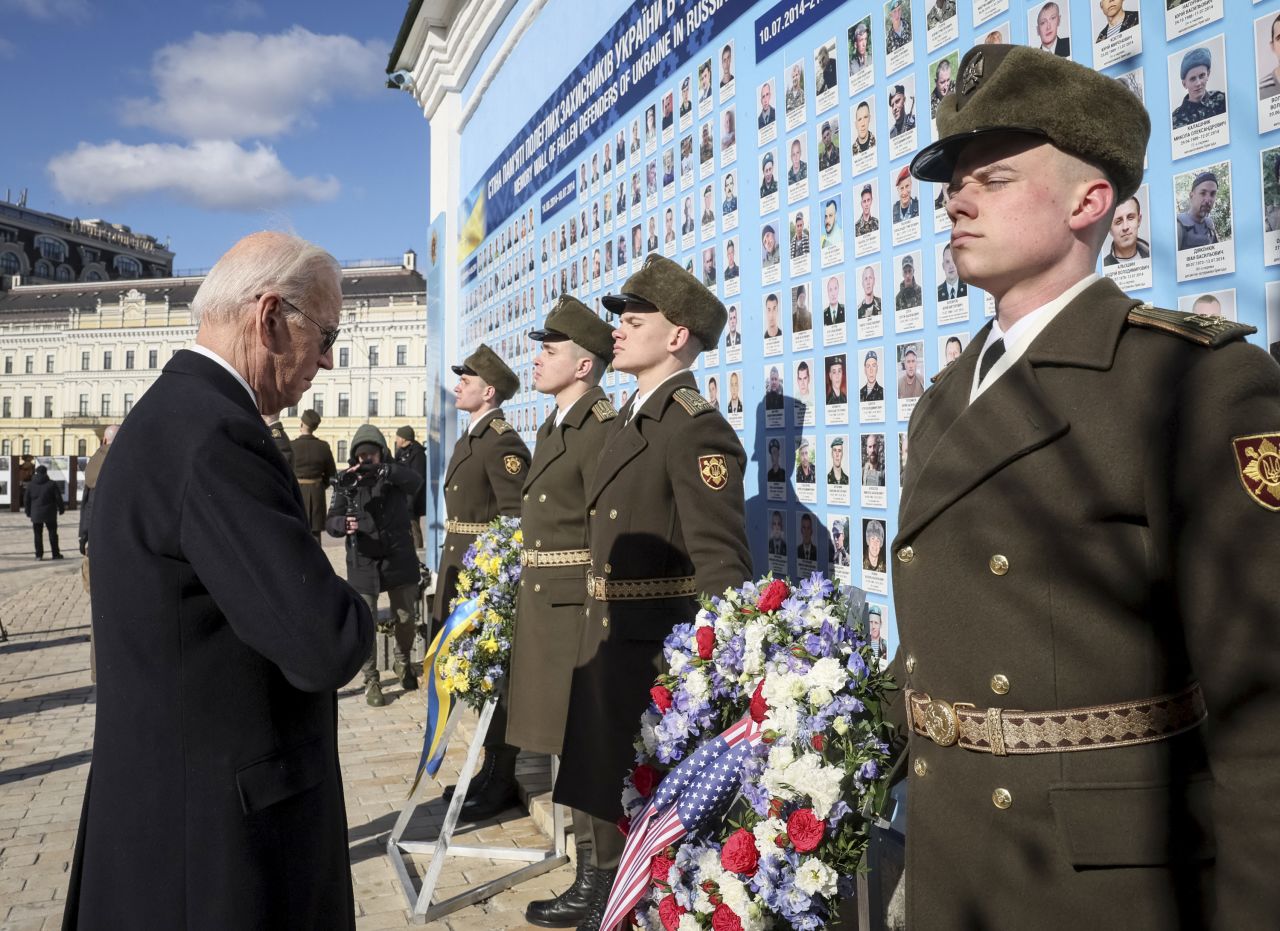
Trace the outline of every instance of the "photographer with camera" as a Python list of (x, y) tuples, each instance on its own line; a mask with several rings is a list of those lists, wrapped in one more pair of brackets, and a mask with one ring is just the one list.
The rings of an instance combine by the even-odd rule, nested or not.
[[(425, 480), (413, 470), (394, 463), (382, 433), (370, 423), (358, 428), (352, 440), (350, 466), (333, 478), (334, 494), (325, 525), (330, 536), (346, 536), (347, 582), (364, 598), (376, 620), (379, 592), (388, 592), (395, 640), (395, 672), (404, 691), (417, 690), (418, 682), (409, 660), (415, 634), (415, 603), (418, 597), (419, 565), (411, 533), (411, 501)], [(376, 667), (376, 642), (362, 668), (368, 704), (378, 708), (385, 704)]]

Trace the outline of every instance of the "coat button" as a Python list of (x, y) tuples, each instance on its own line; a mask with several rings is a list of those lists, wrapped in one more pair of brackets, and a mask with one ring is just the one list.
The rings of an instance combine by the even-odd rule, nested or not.
[(1012, 806), (1012, 795), (1006, 788), (996, 788), (992, 794), (992, 803), (999, 809), (1006, 810)]
[(450, 545), (449, 547), (449, 551), (453, 553), (455, 549), (454, 545)]
[(594, 517), (594, 515), (595, 517), (597, 512), (595, 508), (591, 508), (589, 511), (589, 516)]
[(899, 561), (905, 564), (910, 562), (914, 559), (915, 555), (913, 548), (908, 545), (899, 549), (897, 554)]
[(616, 519), (618, 515), (617, 509), (611, 509), (609, 515), (610, 519)]
[(925, 760), (918, 758), (913, 762), (913, 769), (916, 776), (923, 777), (928, 773), (928, 766)]
[(458, 491), (459, 490), (459, 486), (455, 483), (452, 487), (453, 492), (454, 491)]
[(536, 592), (540, 592), (541, 591), (541, 587), (540, 583), (536, 583), (534, 587), (534, 591)]
[(1010, 567), (1008, 559), (1004, 555), (996, 554), (991, 557), (989, 563), (990, 572), (998, 576), (1002, 576), (1008, 573)]
[(611, 574), (612, 568), (610, 563), (605, 563), (604, 570), (605, 574)]
[(990, 681), (990, 688), (995, 694), (1004, 695), (1008, 693), (1010, 689), (1010, 683), (1008, 678), (1002, 674), (995, 674)]
[(602, 618), (602, 627), (607, 629), (609, 625), (608, 619), (604, 618), (603, 620)]
[(528, 501), (527, 500), (529, 499), (529, 495), (528, 494), (524, 494), (522, 500)]
[(538, 498), (539, 502), (545, 502), (547, 497), (545, 493), (541, 493)]
[(536, 548), (540, 548), (541, 544), (541, 543), (540, 539), (535, 539), (534, 543), (535, 547)]
[(914, 672), (916, 665), (916, 658), (912, 655), (908, 655), (905, 661), (905, 667), (908, 674), (912, 674)]

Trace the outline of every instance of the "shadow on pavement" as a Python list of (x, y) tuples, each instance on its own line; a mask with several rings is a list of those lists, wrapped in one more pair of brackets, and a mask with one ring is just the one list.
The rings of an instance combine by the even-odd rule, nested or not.
[(0, 770), (0, 786), (18, 782), (31, 778), (42, 776), (55, 771), (73, 768), (91, 760), (92, 750), (86, 749), (47, 761), (32, 763), (9, 770)]
[(22, 698), (0, 702), (0, 720), (49, 710), (54, 708), (92, 703), (94, 687), (90, 685), (27, 696)]

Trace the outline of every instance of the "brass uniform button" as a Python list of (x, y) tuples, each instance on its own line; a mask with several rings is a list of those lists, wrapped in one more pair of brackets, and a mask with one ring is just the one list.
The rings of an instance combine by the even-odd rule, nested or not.
[(602, 620), (602, 627), (607, 629), (609, 625), (608, 620), (609, 619), (605, 618), (603, 619)]
[(543, 493), (539, 495), (539, 502), (545, 502), (547, 497), (545, 493)]
[(924, 777), (928, 771), (928, 765), (924, 759), (917, 758), (914, 762), (913, 767), (915, 775), (919, 777)]
[(992, 803), (999, 809), (1006, 810), (1012, 806), (1012, 795), (1006, 788), (996, 788), (992, 794)]
[(535, 548), (540, 548), (541, 544), (541, 543), (540, 539), (536, 539), (535, 542)]
[(610, 563), (606, 563), (604, 567), (604, 571), (606, 575), (612, 573), (612, 568)]
[(454, 545), (450, 545), (449, 547), (449, 551), (453, 553), (455, 549)]
[(522, 588), (526, 587), (526, 581), (521, 579), (520, 583), (520, 587)]
[(1004, 695), (1008, 693), (1010, 689), (1010, 683), (1008, 678), (1002, 674), (995, 674), (990, 681), (990, 688), (995, 694)]
[(455, 491), (459, 490), (459, 486), (457, 484), (453, 485), (452, 490)]
[(589, 511), (589, 516), (591, 517), (595, 517), (597, 512), (595, 508), (591, 508)]
[(1010, 567), (1008, 559), (1004, 555), (997, 554), (992, 556), (989, 562), (990, 571), (997, 576), (1002, 576), (1008, 573)]
[(914, 549), (910, 545), (899, 548), (897, 555), (899, 561), (905, 564), (912, 562), (915, 557)]
[(616, 519), (618, 515), (618, 511), (615, 509), (611, 509), (609, 515), (610, 519)]
[(905, 662), (905, 667), (908, 674), (912, 674), (914, 672), (916, 665), (916, 658), (912, 655), (908, 655)]
[(528, 493), (524, 494), (522, 500), (523, 500), (527, 501), (529, 497)]
[(540, 592), (541, 591), (541, 587), (540, 583), (536, 583), (534, 587), (534, 591), (536, 592)]

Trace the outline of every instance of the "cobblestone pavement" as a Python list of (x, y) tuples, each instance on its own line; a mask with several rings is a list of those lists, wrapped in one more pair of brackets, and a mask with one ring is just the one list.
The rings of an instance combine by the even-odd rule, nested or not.
[[(89, 600), (82, 587), (73, 513), (64, 518), (64, 562), (34, 562), (30, 525), (20, 514), (0, 513), (0, 618), (9, 638), (0, 644), (0, 930), (23, 931), (60, 927), (67, 880), (91, 753), (94, 718), (94, 692), (89, 673)], [(422, 691), (406, 695), (384, 675), (388, 704), (381, 709), (367, 707), (358, 679), (339, 692), (340, 736), (358, 927), (362, 931), (411, 927), (406, 902), (385, 851), (386, 839), (405, 800), (420, 751), (425, 713)], [(435, 923), (455, 931), (526, 927), (522, 913), (528, 901), (553, 894), (572, 882), (572, 865), (565, 865), (479, 904), (456, 912)], [(512, 809), (503, 821), (491, 821), (462, 832), (462, 842), (499, 846), (540, 846), (549, 843), (532, 816)], [(450, 859), (442, 871), (439, 899), (518, 867), (510, 861)], [(521, 778), (545, 824), (547, 770), (544, 759), (521, 759)], [(419, 808), (405, 835), (411, 839), (433, 839), (445, 810), (438, 800)], [(454, 738), (439, 777), (441, 782), (452, 782), (462, 762), (473, 719), (467, 719)], [(344, 564), (340, 546), (325, 546), (340, 573)], [(426, 861), (415, 858), (412, 869), (421, 877)]]

